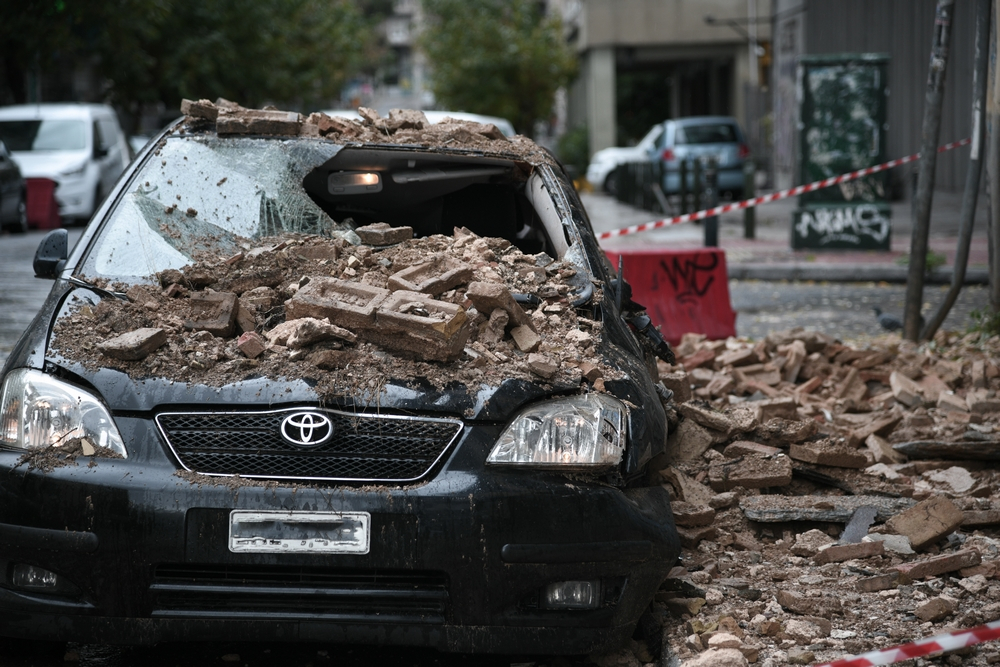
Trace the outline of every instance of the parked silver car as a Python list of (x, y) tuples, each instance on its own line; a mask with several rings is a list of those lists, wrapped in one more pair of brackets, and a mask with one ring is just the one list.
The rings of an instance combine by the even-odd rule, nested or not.
[[(734, 198), (741, 198), (744, 188), (744, 164), (750, 153), (743, 132), (735, 118), (723, 116), (697, 116), (664, 121), (664, 131), (658, 138), (659, 158), (664, 166), (663, 186), (666, 193), (671, 194), (679, 192), (681, 183), (680, 166), (683, 161), (691, 162), (698, 160), (705, 162), (712, 158), (716, 160), (718, 171), (717, 185), (719, 192)], [(694, 183), (693, 170), (689, 169), (686, 181), (687, 189), (691, 189)]]

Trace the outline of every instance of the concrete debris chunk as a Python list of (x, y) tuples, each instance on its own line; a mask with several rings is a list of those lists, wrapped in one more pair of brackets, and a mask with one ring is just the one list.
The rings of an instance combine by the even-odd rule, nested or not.
[(98, 349), (106, 356), (125, 361), (135, 361), (144, 359), (155, 351), (167, 341), (167, 335), (165, 330), (158, 328), (141, 328), (104, 341), (98, 345)]
[(393, 290), (406, 290), (425, 293), (435, 296), (454, 288), (471, 280), (474, 274), (473, 267), (459, 262), (445, 255), (438, 255), (427, 261), (404, 269), (388, 277), (388, 287)]
[(213, 103), (206, 99), (202, 99), (195, 101), (187, 99), (183, 99), (181, 103), (181, 113), (188, 116), (206, 119), (215, 122), (218, 116), (219, 108)]
[(541, 342), (541, 339), (530, 326), (517, 326), (512, 329), (510, 333), (518, 349), (523, 352), (532, 352), (538, 348)]
[(529, 316), (514, 299), (509, 290), (500, 283), (476, 281), (469, 283), (466, 294), (478, 311), (484, 313), (490, 313), (497, 308), (501, 308), (507, 312), (512, 322), (517, 326), (526, 326), (533, 331), (537, 331)]

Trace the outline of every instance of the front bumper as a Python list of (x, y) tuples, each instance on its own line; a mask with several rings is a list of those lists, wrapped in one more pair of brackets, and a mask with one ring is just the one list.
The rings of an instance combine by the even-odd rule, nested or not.
[[(82, 458), (47, 471), (28, 469), (18, 453), (0, 452), (0, 631), (2, 636), (49, 640), (147, 644), (186, 640), (302, 640), (430, 646), (444, 651), (518, 653), (580, 653), (611, 649), (623, 644), (677, 557), (679, 546), (666, 492), (658, 487), (630, 491), (549, 475), (484, 469), (482, 464), (496, 436), (493, 428), (467, 427), (457, 448), (431, 481), (408, 487), (305, 485), (258, 483), (234, 484), (231, 478), (194, 479), (177, 475), (175, 465), (154, 446), (149, 454), (124, 460)], [(232, 509), (367, 512), (371, 515), (371, 550), (366, 554), (233, 554), (228, 547), (229, 516)], [(600, 607), (586, 611), (546, 610), (539, 603), (539, 592), (550, 582), (600, 580)], [(15, 563), (44, 568), (71, 582), (79, 592), (54, 596), (16, 588), (10, 579)], [(118, 426), (135, 438), (156, 439), (148, 421), (123, 419)]]

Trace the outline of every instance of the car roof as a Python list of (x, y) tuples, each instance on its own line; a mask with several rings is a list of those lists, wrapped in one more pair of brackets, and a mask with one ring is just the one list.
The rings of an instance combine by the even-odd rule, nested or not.
[[(465, 120), (483, 123), (493, 123), (507, 137), (513, 136), (516, 132), (510, 121), (502, 117), (485, 115), (459, 111), (423, 110), (422, 112), (430, 123), (436, 123), (448, 117), (460, 120)], [(362, 118), (355, 109), (331, 109), (322, 111), (328, 115), (360, 120)]]
[(0, 120), (66, 119), (89, 119), (95, 116), (103, 116), (115, 113), (109, 105), (82, 103), (41, 103), (39, 104), (29, 104), (0, 107)]

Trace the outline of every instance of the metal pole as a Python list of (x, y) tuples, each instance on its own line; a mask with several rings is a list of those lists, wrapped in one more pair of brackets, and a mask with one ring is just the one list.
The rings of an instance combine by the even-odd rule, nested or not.
[(917, 191), (914, 204), (915, 220), (912, 234), (905, 308), (903, 337), (916, 342), (920, 335), (921, 319), (920, 309), (922, 300), (932, 201), (945, 77), (948, 55), (954, 0), (938, 0), (936, 11), (922, 131), (922, 146)]
[[(713, 208), (718, 205), (718, 196), (717, 179), (718, 173), (717, 162), (714, 158), (710, 158), (706, 166), (705, 175), (705, 189), (706, 199), (705, 206), (708, 208)], [(704, 232), (704, 243), (705, 247), (718, 247), (718, 227), (719, 221), (718, 216), (712, 216), (705, 219)]]
[[(743, 199), (751, 199), (755, 197), (755, 173), (756, 169), (754, 161), (748, 157), (744, 164), (744, 186)], [(744, 238), (749, 239), (755, 239), (755, 224), (756, 218), (755, 213), (756, 209), (755, 205), (744, 209)]]
[(989, 194), (988, 243), (990, 303), (994, 312), (1000, 311), (1000, 245), (1000, 178), (1000, 85), (997, 80), (1000, 70), (996, 65), (997, 41), (1000, 35), (996, 21), (1000, 20), (1000, 0), (996, 1), (990, 44), (988, 86), (986, 107), (987, 143), (987, 190)]
[(921, 332), (920, 340), (928, 340), (933, 336), (948, 315), (964, 283), (971, 240), (985, 148), (985, 123), (986, 79), (988, 72), (988, 59), (992, 0), (976, 0), (976, 27), (975, 60), (973, 75), (972, 143), (961, 212), (961, 227), (950, 289), (934, 316)]
[(693, 187), (692, 198), (693, 200), (692, 213), (701, 209), (704, 190), (702, 175), (701, 160), (696, 158), (693, 162)]
[(686, 214), (689, 212), (688, 207), (688, 192), (687, 187), (688, 165), (686, 159), (682, 159), (679, 164), (679, 176), (680, 182), (679, 186), (680, 202), (680, 210), (681, 214)]

